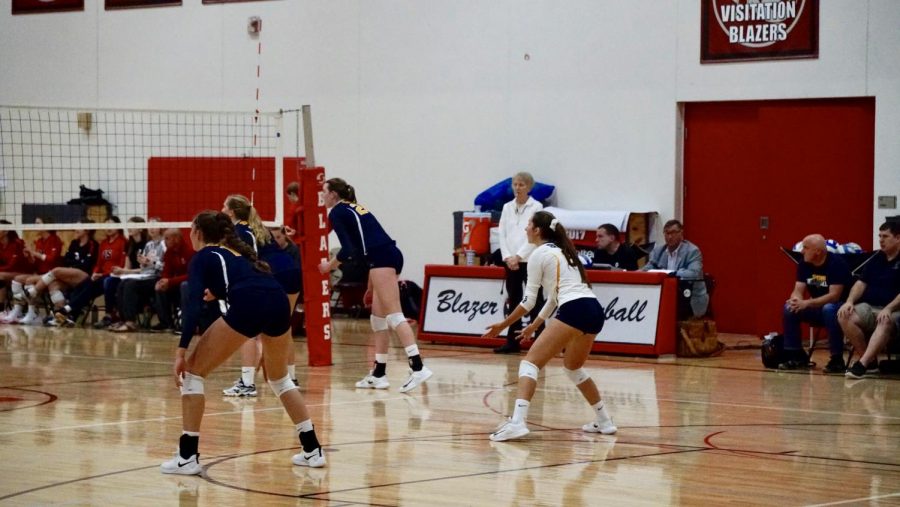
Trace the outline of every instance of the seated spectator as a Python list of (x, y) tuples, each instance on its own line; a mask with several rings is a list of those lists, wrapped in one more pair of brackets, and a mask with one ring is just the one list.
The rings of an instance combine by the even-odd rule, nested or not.
[(680, 221), (672, 219), (664, 224), (664, 244), (655, 247), (649, 255), (648, 263), (641, 269), (645, 271), (653, 269), (673, 271), (676, 277), (690, 284), (690, 305), (693, 316), (699, 318), (706, 314), (709, 302), (709, 298), (705, 284), (702, 257), (700, 250), (696, 245), (684, 239), (683, 226)]
[[(18, 276), (31, 273), (33, 269), (32, 263), (25, 253), (25, 244), (16, 231), (10, 230), (8, 231), (0, 231), (0, 285), (2, 285), (2, 294), (0, 294), (0, 306), (5, 307), (7, 303), (7, 286)], [(3, 323), (13, 323), (23, 316), (22, 312), (23, 308), (16, 306), (4, 316)]]
[[(19, 275), (11, 282), (11, 288), (15, 305), (21, 310), (27, 303), (28, 309), (26, 314), (16, 321), (20, 324), (29, 325), (42, 323), (37, 311), (37, 302), (28, 298), (26, 292), (31, 287), (41, 278), (34, 273), (45, 273), (60, 265), (62, 261), (62, 242), (55, 231), (39, 231), (38, 236), (35, 241), (33, 249), (25, 247), (24, 252), (31, 262), (33, 267), (28, 274)], [(39, 218), (35, 223), (48, 223)]]
[(646, 254), (642, 251), (628, 244), (624, 244), (619, 241), (620, 230), (612, 224), (604, 224), (599, 226), (596, 232), (596, 240), (597, 250), (594, 251), (593, 266), (598, 268), (597, 264), (607, 265), (617, 269), (630, 270), (638, 270), (637, 261)]
[(825, 238), (817, 233), (803, 238), (802, 245), (803, 260), (797, 266), (796, 280), (793, 291), (783, 306), (783, 326), (785, 361), (779, 365), (779, 369), (791, 370), (809, 367), (809, 357), (802, 347), (801, 340), (801, 323), (807, 323), (814, 326), (824, 327), (828, 330), (830, 359), (823, 371), (827, 373), (843, 373), (846, 369), (843, 356), (844, 344), (843, 333), (837, 319), (837, 313), (843, 293), (851, 284), (851, 273), (846, 263), (838, 255), (827, 252)]
[(159, 278), (153, 288), (156, 292), (156, 296), (153, 300), (153, 305), (156, 310), (156, 315), (159, 319), (158, 323), (150, 327), (150, 330), (156, 333), (160, 333), (174, 329), (175, 322), (173, 315), (174, 310), (181, 306), (181, 284), (187, 281), (187, 268), (194, 253), (184, 242), (184, 237), (178, 229), (167, 229), (163, 237), (166, 244), (166, 252), (163, 256), (163, 268)]
[[(149, 239), (147, 229), (134, 226), (129, 228), (128, 236), (125, 246), (126, 257), (123, 265), (118, 266), (118, 270), (114, 269), (110, 276), (104, 276), (102, 290), (104, 295), (105, 315), (99, 322), (94, 323), (94, 327), (98, 329), (105, 329), (119, 324), (121, 319), (119, 303), (120, 303), (120, 293), (119, 289), (122, 281), (120, 274), (125, 273), (136, 273), (140, 271), (140, 262), (138, 258)], [(128, 224), (141, 224), (146, 222), (143, 218), (134, 216), (128, 219)]]
[[(142, 250), (137, 254), (136, 259), (138, 267), (131, 267), (115, 268), (112, 275), (121, 279), (118, 289), (116, 299), (122, 321), (116, 325), (111, 325), (108, 329), (114, 332), (128, 332), (137, 330), (137, 319), (143, 306), (154, 301), (155, 287), (163, 267), (163, 260), (166, 248), (161, 229), (157, 228), (149, 228), (147, 232), (149, 237)], [(152, 218), (149, 223), (158, 222), (158, 218)]]
[(842, 305), (838, 313), (838, 319), (843, 332), (855, 350), (864, 351), (860, 359), (850, 366), (846, 373), (848, 377), (859, 379), (864, 378), (867, 373), (877, 369), (877, 358), (900, 325), (900, 222), (885, 222), (879, 229), (879, 238), (880, 250), (865, 264), (860, 278), (852, 287), (846, 302)]
[[(51, 301), (55, 309), (61, 308), (66, 302), (66, 297), (63, 291), (73, 288), (81, 283), (92, 273), (96, 263), (99, 249), (98, 244), (93, 238), (93, 231), (85, 230), (75, 230), (75, 237), (71, 242), (65, 255), (62, 260), (62, 266), (56, 267), (39, 275), (33, 275), (25, 280), (25, 285), (26, 298), (31, 301), (36, 301), (45, 291), (49, 292)], [(51, 314), (43, 323), (50, 325), (55, 325), (55, 318)]]
[(159, 321), (156, 325), (151, 327), (152, 332), (163, 332), (174, 329), (174, 322), (173, 313), (176, 307), (180, 307), (182, 283), (186, 285), (189, 262), (194, 252), (184, 242), (182, 233), (177, 229), (169, 229), (164, 232), (165, 249), (161, 274), (154, 287), (155, 291), (154, 305)]
[[(97, 296), (103, 294), (105, 298), (104, 302), (107, 313), (114, 310), (115, 306), (114, 293), (105, 290), (105, 282), (111, 275), (114, 268), (124, 266), (126, 257), (126, 242), (121, 233), (121, 229), (108, 229), (106, 238), (99, 245), (98, 259), (90, 277), (85, 276), (83, 280), (74, 287), (68, 304), (64, 305), (55, 312), (55, 319), (60, 326), (70, 326), (74, 324), (81, 312), (87, 308)], [(111, 223), (120, 223), (120, 218), (113, 216), (106, 222)]]

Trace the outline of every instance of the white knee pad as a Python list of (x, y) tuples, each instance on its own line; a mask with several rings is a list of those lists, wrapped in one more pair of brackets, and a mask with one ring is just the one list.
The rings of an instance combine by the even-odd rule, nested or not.
[(521, 360), (519, 368), (519, 377), (528, 377), (536, 381), (537, 381), (538, 377), (539, 369), (536, 365), (526, 360)]
[(571, 380), (574, 385), (579, 385), (589, 379), (590, 375), (582, 368), (575, 370), (571, 370), (564, 368), (567, 377)]
[(61, 306), (60, 305), (66, 302), (66, 298), (62, 291), (55, 290), (50, 293), (50, 298), (51, 302), (57, 306)]
[(20, 282), (12, 281), (10, 287), (14, 299), (19, 300), (25, 300), (25, 294), (23, 285)]
[(387, 321), (384, 317), (379, 317), (371, 314), (370, 318), (370, 322), (372, 330), (376, 332), (387, 331), (389, 328)]
[(54, 276), (52, 271), (46, 273), (41, 276), (41, 280), (47, 285), (49, 285), (55, 280), (55, 276)]
[(204, 395), (204, 378), (184, 371), (182, 382), (181, 392), (182, 396), (187, 395)]
[(285, 375), (283, 378), (276, 380), (269, 380), (268, 383), (271, 388), (278, 398), (279, 397), (286, 392), (293, 389), (297, 389), (289, 375)]
[(391, 329), (396, 329), (401, 324), (406, 322), (406, 318), (403, 313), (399, 312), (398, 313), (394, 313), (387, 315), (386, 320)]

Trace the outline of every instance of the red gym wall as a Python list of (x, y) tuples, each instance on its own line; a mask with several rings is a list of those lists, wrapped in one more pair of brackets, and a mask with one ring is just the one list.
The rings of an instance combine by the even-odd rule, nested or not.
[[(781, 307), (793, 288), (796, 267), (778, 248), (782, 246), (790, 248), (808, 234), (817, 232), (842, 243), (856, 242), (869, 251), (873, 232), (874, 175), (874, 98), (693, 103), (685, 104), (684, 199), (685, 237), (702, 248), (705, 269), (718, 282), (711, 302), (720, 331), (759, 334), (781, 329)], [(769, 229), (761, 229), (760, 218), (768, 217)]]

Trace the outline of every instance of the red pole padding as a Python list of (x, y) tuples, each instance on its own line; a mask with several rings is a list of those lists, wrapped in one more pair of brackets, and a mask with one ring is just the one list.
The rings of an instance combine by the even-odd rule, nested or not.
[(301, 251), (308, 350), (308, 365), (313, 366), (328, 366), (332, 364), (331, 338), (332, 334), (330, 315), (330, 292), (329, 274), (320, 274), (317, 266), (328, 258), (328, 235), (327, 210), (320, 194), (325, 178), (324, 167), (299, 169), (300, 197), (301, 204), (298, 214), (298, 225), (302, 224), (302, 235), (298, 245)]

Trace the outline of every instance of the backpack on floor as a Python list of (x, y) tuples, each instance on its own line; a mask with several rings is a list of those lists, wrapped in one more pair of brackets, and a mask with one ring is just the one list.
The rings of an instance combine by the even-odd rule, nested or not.
[(418, 321), (420, 317), (420, 311), (423, 294), (423, 289), (414, 282), (407, 280), (399, 280), (400, 299), (402, 311), (406, 318)]
[(784, 344), (784, 337), (780, 334), (771, 334), (764, 339), (761, 346), (761, 357), (763, 365), (767, 368), (772, 369), (777, 369), (780, 364), (785, 361)]

